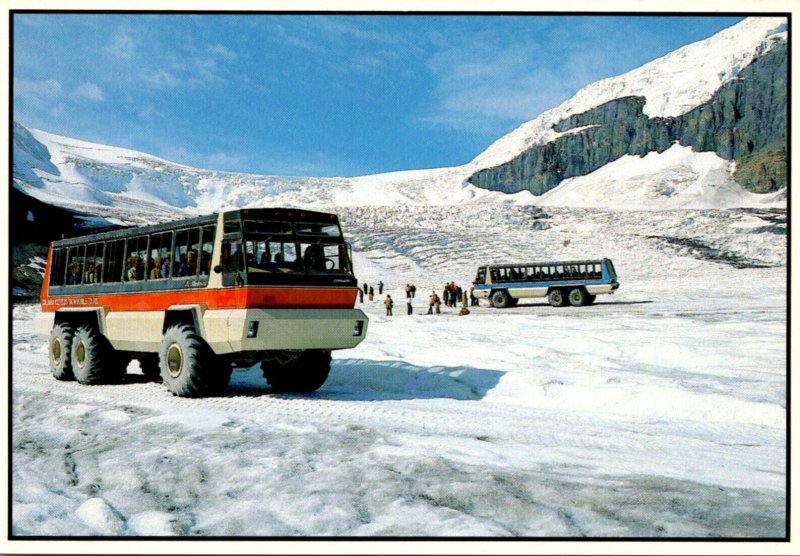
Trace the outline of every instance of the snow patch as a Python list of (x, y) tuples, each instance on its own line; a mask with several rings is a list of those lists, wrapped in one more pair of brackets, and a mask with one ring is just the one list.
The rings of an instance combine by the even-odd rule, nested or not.
[(125, 528), (124, 522), (118, 514), (101, 498), (91, 498), (80, 505), (76, 511), (76, 515), (99, 536), (114, 536), (122, 534)]
[(659, 210), (683, 208), (721, 208), (781, 206), (782, 202), (773, 194), (762, 195), (748, 192), (732, 179), (733, 163), (725, 160), (712, 152), (695, 152), (691, 148), (675, 144), (662, 153), (652, 152), (644, 156), (626, 155), (587, 175), (566, 179), (557, 187), (547, 192), (533, 202), (540, 206), (588, 207), (601, 208)]

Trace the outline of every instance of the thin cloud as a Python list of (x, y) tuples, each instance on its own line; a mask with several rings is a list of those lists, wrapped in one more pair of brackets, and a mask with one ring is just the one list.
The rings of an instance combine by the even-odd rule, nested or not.
[(185, 78), (177, 76), (173, 73), (164, 69), (145, 68), (140, 72), (139, 76), (142, 81), (153, 88), (160, 89), (191, 88), (203, 85), (203, 81), (196, 77), (189, 77)]
[(105, 101), (105, 97), (101, 88), (97, 85), (93, 83), (85, 83), (78, 86), (74, 91), (77, 96), (88, 100), (98, 102)]
[(121, 60), (130, 61), (136, 56), (136, 41), (128, 30), (119, 30), (112, 38), (111, 43), (104, 48), (104, 51), (113, 57)]
[(15, 96), (26, 97), (30, 99), (52, 98), (59, 97), (62, 93), (63, 88), (60, 82), (56, 79), (36, 80), (25, 80), (14, 78), (14, 92)]
[(209, 46), (207, 50), (209, 54), (215, 57), (230, 61), (235, 61), (238, 57), (237, 53), (221, 44), (214, 44), (216, 45)]

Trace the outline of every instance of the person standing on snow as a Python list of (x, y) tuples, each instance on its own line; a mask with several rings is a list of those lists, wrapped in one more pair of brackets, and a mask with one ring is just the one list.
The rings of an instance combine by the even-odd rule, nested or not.
[(384, 283), (381, 281), (379, 281), (378, 285), (379, 291), (379, 295), (381, 295), (383, 291)]
[(363, 290), (359, 289), (358, 291), (359, 297), (359, 302), (362, 303), (364, 302), (364, 294)]
[(384, 302), (386, 309), (386, 315), (388, 316), (392, 316), (393, 301), (390, 295), (387, 294), (386, 298)]
[(373, 301), (374, 297), (374, 288), (371, 286), (370, 285), (368, 292), (368, 297), (369, 301)]

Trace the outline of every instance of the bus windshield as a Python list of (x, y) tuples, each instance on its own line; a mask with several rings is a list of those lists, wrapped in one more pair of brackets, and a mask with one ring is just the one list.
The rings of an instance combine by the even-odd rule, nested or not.
[(295, 285), (304, 284), (325, 285), (340, 285), (353, 280), (350, 249), (343, 239), (341, 229), (337, 221), (321, 222), (312, 216), (309, 221), (297, 220), (290, 214), (249, 214), (242, 219), (240, 228), (232, 224), (222, 244), (221, 264), (224, 285), (237, 285), (241, 283), (256, 285)]
[(247, 267), (248, 273), (259, 272), (308, 273), (350, 273), (351, 269), (346, 243), (323, 243), (319, 241), (301, 241), (291, 238), (270, 237), (264, 238), (245, 233), (244, 238)]

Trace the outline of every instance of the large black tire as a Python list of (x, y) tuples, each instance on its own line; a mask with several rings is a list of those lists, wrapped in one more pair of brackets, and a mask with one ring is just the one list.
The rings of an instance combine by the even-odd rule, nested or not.
[(569, 293), (569, 302), (571, 305), (576, 307), (586, 305), (586, 299), (587, 293), (581, 288), (573, 288)]
[(594, 303), (596, 299), (596, 295), (587, 293), (585, 300), (585, 305), (590, 305)]
[(72, 371), (76, 380), (80, 383), (89, 385), (96, 384), (110, 384), (120, 382), (125, 373), (121, 360), (107, 339), (103, 336), (92, 325), (82, 325), (75, 331), (71, 348), (71, 359)]
[(272, 359), (261, 363), (263, 374), (268, 383), (275, 392), (298, 393), (315, 391), (323, 385), (329, 374), (331, 362), (331, 350), (306, 350), (295, 359), (283, 362), (279, 359)]
[(66, 323), (55, 324), (51, 332), (48, 348), (49, 363), (51, 371), (53, 375), (57, 380), (70, 381), (75, 379), (72, 369), (71, 356), (71, 349), (74, 333), (74, 329)]
[(161, 372), (158, 353), (144, 353), (137, 356), (142, 373), (149, 381), (161, 381)]
[(167, 389), (175, 395), (185, 397), (200, 397), (215, 394), (223, 390), (228, 384), (232, 370), (229, 364), (220, 360), (202, 338), (196, 334), (192, 327), (186, 324), (172, 325), (165, 333), (160, 348), (159, 355), (161, 378)]
[(501, 308), (505, 308), (509, 306), (511, 298), (506, 290), (497, 290), (491, 294), (491, 303), (494, 307)]
[(564, 307), (568, 302), (567, 297), (562, 289), (552, 289), (548, 295), (548, 300), (551, 306), (556, 307)]

